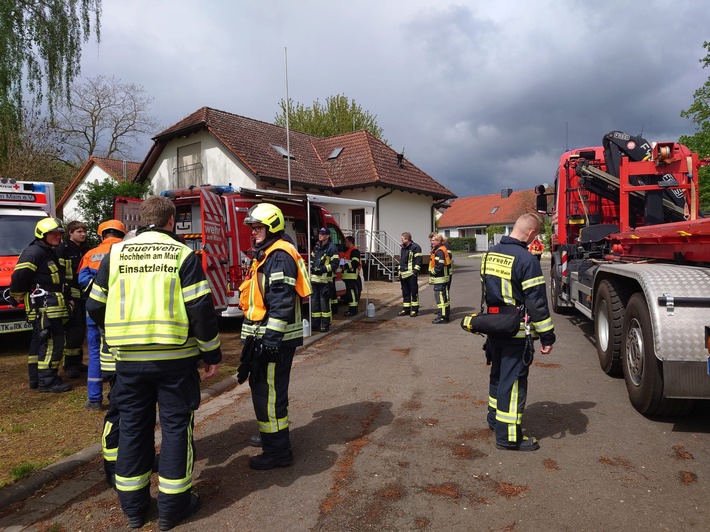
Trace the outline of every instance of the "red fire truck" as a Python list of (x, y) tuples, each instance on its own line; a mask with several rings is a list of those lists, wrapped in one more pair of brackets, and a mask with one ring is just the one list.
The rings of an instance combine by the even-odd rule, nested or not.
[(685, 146), (677, 143), (655, 143), (613, 130), (604, 137), (602, 146), (571, 150), (561, 155), (552, 194), (542, 185), (537, 187), (539, 212), (548, 212), (548, 197), (552, 195), (551, 214), (552, 227), (550, 284), (552, 309), (559, 313), (574, 309), (594, 321), (597, 352), (602, 370), (611, 375), (623, 374), (631, 403), (640, 412), (647, 415), (675, 415), (688, 412), (694, 399), (710, 399), (710, 364), (704, 336), (710, 302), (710, 220), (699, 217), (698, 169), (704, 163)]
[(9, 294), (10, 279), (20, 254), (33, 241), (35, 224), (41, 219), (55, 214), (55, 191), (53, 183), (43, 182), (23, 182), (0, 177), (0, 334), (26, 330), (31, 330), (31, 325), (26, 321), (24, 305), (12, 306)]
[[(204, 268), (213, 293), (216, 308), (221, 311), (223, 317), (240, 317), (244, 314), (238, 307), (238, 289), (251, 263), (252, 236), (248, 226), (243, 223), (249, 208), (258, 203), (264, 201), (276, 204), (283, 211), (285, 222), (285, 231), (307, 262), (311, 242), (316, 241), (319, 228), (326, 227), (331, 231), (331, 241), (344, 253), (344, 236), (334, 218), (325, 208), (302, 195), (243, 188), (236, 190), (230, 186), (206, 186), (167, 190), (160, 194), (173, 200), (176, 206), (176, 233), (197, 253), (201, 254)], [(125, 198), (117, 198), (114, 216), (123, 221), (129, 230), (136, 228), (138, 224), (137, 208), (140, 200)], [(337, 275), (336, 288), (339, 294), (344, 293), (344, 285)]]

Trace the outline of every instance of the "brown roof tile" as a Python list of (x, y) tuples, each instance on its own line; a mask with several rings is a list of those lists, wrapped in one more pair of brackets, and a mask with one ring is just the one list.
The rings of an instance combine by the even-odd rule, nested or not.
[(124, 180), (124, 169), (125, 171), (125, 180), (135, 180), (141, 165), (137, 162), (127, 161), (116, 159), (104, 158), (92, 156), (83, 166), (58, 201), (56, 205), (57, 214), (62, 217), (64, 204), (68, 201), (71, 196), (83, 182), (91, 167), (95, 164), (119, 181)]
[[(508, 198), (501, 197), (501, 193), (455, 199), (438, 220), (438, 228), (444, 228), (501, 225), (509, 225), (515, 222), (518, 217), (527, 212), (535, 212), (535, 196), (534, 191), (513, 191)], [(496, 212), (491, 212), (497, 207)]]
[[(396, 152), (367, 132), (361, 131), (323, 138), (291, 130), (290, 134), (291, 170), (291, 183), (298, 185), (324, 189), (341, 190), (362, 186), (378, 185), (429, 194), (439, 200), (455, 197), (453, 193), (405, 159), (402, 166), (398, 166)], [(288, 166), (285, 158), (273, 149), (274, 144), (286, 149), (286, 130), (279, 126), (210, 108), (203, 107), (154, 137), (155, 143), (141, 167), (140, 178), (144, 178), (157, 159), (166, 142), (172, 138), (206, 129), (211, 133), (248, 168), (257, 178), (284, 182), (288, 180)], [(327, 159), (335, 148), (344, 148), (339, 156), (333, 160)]]

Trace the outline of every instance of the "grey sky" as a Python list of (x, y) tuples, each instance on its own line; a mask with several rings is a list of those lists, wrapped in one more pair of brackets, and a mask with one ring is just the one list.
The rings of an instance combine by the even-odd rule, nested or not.
[[(285, 47), (288, 51), (289, 97), (305, 105), (343, 93), (374, 115), (392, 147), (460, 197), (498, 192), (501, 188), (528, 189), (541, 182), (551, 182), (557, 160), (564, 149), (600, 144), (603, 135), (612, 129), (642, 135), (650, 141), (669, 141), (694, 132), (693, 124), (679, 116), (710, 74), (697, 60), (704, 55), (703, 40), (710, 40), (708, 5), (698, 0), (623, 2), (612, 0), (501, 0), (497, 2), (425, 0), (201, 0), (103, 0), (102, 43), (85, 46), (81, 66), (83, 76), (106, 75), (141, 84), (154, 99), (152, 112), (166, 128), (204, 105), (272, 123), (285, 96)], [(142, 160), (150, 145), (148, 140), (134, 152), (136, 160)]]

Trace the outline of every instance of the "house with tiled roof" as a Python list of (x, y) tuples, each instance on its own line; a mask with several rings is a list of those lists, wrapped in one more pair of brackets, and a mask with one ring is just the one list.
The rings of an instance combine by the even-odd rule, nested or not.
[(398, 241), (401, 233), (409, 230), (418, 241), (426, 241), (428, 234), (433, 230), (436, 207), (443, 202), (455, 197), (453, 193), (374, 136), (363, 130), (326, 138), (293, 131), (288, 136), (285, 128), (272, 124), (207, 107), (203, 107), (155, 136), (154, 141), (136, 176), (137, 181), (149, 181), (154, 192), (205, 184), (325, 195), (341, 198), (374, 201), (377, 205), (374, 216), (372, 210), (341, 204), (323, 203), (345, 231), (373, 228), (377, 231), (385, 231)]
[(140, 167), (140, 163), (122, 160), (92, 156), (83, 166), (57, 203), (56, 209), (58, 217), (62, 218), (65, 222), (80, 219), (77, 197), (85, 183), (100, 183), (108, 179), (113, 179), (118, 181), (133, 180), (136, 176)]
[(513, 191), (509, 189), (504, 189), (498, 194), (468, 197), (455, 199), (441, 216), (438, 221), (438, 231), (447, 237), (472, 237), (485, 234), (488, 227), (495, 226), (500, 226), (504, 228), (505, 234), (509, 233), (518, 217), (527, 212), (536, 212), (536, 197), (534, 191)]

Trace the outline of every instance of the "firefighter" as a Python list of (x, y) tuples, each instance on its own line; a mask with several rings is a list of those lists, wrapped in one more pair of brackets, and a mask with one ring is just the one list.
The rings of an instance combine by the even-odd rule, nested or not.
[(361, 292), (360, 269), (361, 271), (361, 256), (359, 251), (355, 245), (355, 240), (353, 236), (347, 236), (345, 239), (347, 248), (342, 263), (342, 278), (346, 287), (346, 294), (348, 305), (348, 309), (344, 315), (347, 316), (355, 316), (358, 312), (358, 308)]
[(332, 299), (332, 279), (339, 265), (339, 254), (335, 245), (330, 242), (330, 230), (324, 227), (319, 230), (318, 241), (311, 252), (310, 277), (313, 293), (311, 300), (312, 308), (312, 322), (311, 327), (312, 331), (328, 332), (332, 317), (331, 303)]
[(241, 364), (238, 370), (238, 382), (242, 382), (248, 377), (254, 409), (259, 427), (262, 454), (250, 458), (249, 465), (252, 469), (263, 470), (293, 465), (293, 455), (289, 436), (288, 395), (291, 368), (296, 348), (303, 345), (303, 322), (300, 299), (310, 296), (311, 290), (307, 268), (297, 249), (284, 238), (284, 218), (280, 209), (273, 204), (260, 203), (249, 209), (243, 224), (250, 225), (254, 241), (255, 254), (248, 277), (240, 287), (240, 304), (245, 316), (241, 334), (244, 345)]
[(442, 235), (435, 233), (430, 237), (431, 249), (429, 267), (429, 284), (433, 285), (434, 297), (437, 307), (436, 316), (432, 323), (437, 324), (449, 323), (450, 319), (450, 303), (448, 286), (450, 281), (450, 266), (451, 262), (449, 253), (444, 244)]
[[(109, 372), (116, 368), (110, 353), (102, 354), (103, 336), (97, 324), (89, 317), (87, 321), (88, 364), (87, 391), (88, 397), (84, 407), (89, 410), (98, 411), (103, 410), (103, 381), (111, 375), (103, 375), (102, 366), (106, 365)], [(109, 251), (113, 244), (121, 241), (127, 232), (123, 223), (118, 220), (109, 220), (100, 224), (97, 231), (101, 241), (98, 246), (88, 251), (82, 259), (79, 268), (78, 280), (81, 289), (85, 292), (98, 271), (102, 259)], [(106, 358), (105, 362), (102, 358)]]
[(488, 415), (487, 419), (489, 427), (495, 431), (497, 449), (507, 450), (533, 451), (539, 448), (536, 438), (523, 436), (521, 425), (527, 396), (528, 370), (533, 358), (533, 339), (539, 337), (542, 345), (540, 353), (549, 354), (555, 341), (554, 329), (548, 308), (544, 280), (540, 264), (526, 249), (541, 229), (541, 220), (536, 214), (527, 213), (518, 218), (509, 236), (503, 236), (499, 244), (493, 246), (485, 256), (483, 266), (485, 296), (488, 314), (517, 313), (522, 317), (519, 332), (513, 337), (489, 336), (487, 340), (487, 353), (491, 358)]
[(401, 234), (401, 253), (399, 267), (399, 273), (403, 298), (403, 307), (398, 315), (416, 317), (419, 311), (418, 288), (418, 276), (421, 268), (422, 260), (422, 251), (420, 246), (412, 241), (411, 233), (405, 232)]
[(65, 230), (62, 221), (56, 218), (48, 217), (40, 220), (35, 227), (35, 239), (20, 256), (11, 277), (10, 294), (17, 303), (24, 303), (28, 321), (33, 324), (33, 332), (29, 348), (28, 367), (30, 389), (37, 389), (41, 392), (61, 393), (71, 390), (71, 385), (62, 382), (58, 374), (65, 342), (64, 323), (69, 317), (72, 302), (63, 269), (55, 252)]
[(201, 360), (205, 365), (204, 376), (209, 377), (216, 375), (222, 357), (215, 310), (210, 289), (199, 259), (189, 247), (181, 243), (174, 232), (176, 207), (167, 197), (153, 196), (144, 201), (140, 208), (141, 226), (133, 239), (115, 243), (101, 262), (87, 301), (87, 312), (97, 325), (104, 328), (106, 342), (113, 352), (116, 362), (115, 381), (110, 394), (120, 416), (120, 434), (115, 470), (115, 485), (121, 505), (131, 528), (139, 528), (144, 524), (150, 501), (150, 483), (155, 455), (154, 434), (157, 401), (162, 437), (158, 483), (158, 526), (160, 530), (169, 530), (199, 509), (199, 498), (192, 492), (194, 457), (194, 412), (200, 405), (200, 378), (197, 367)]
[(57, 246), (56, 251), (60, 263), (64, 269), (67, 282), (71, 290), (71, 296), (74, 302), (74, 311), (65, 326), (64, 367), (64, 373), (66, 377), (71, 379), (78, 378), (82, 372), (86, 372), (88, 368), (83, 362), (83, 346), (87, 331), (86, 326), (86, 317), (84, 301), (81, 297), (81, 291), (78, 280), (78, 272), (80, 263), (83, 257), (88, 250), (86, 226), (82, 221), (71, 221), (65, 226), (69, 237)]

